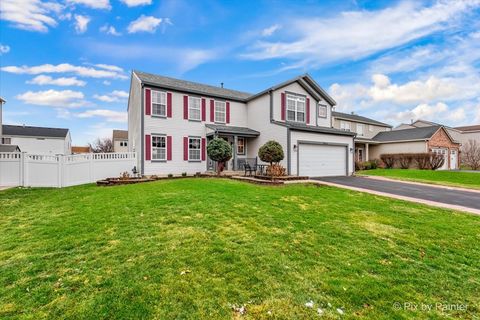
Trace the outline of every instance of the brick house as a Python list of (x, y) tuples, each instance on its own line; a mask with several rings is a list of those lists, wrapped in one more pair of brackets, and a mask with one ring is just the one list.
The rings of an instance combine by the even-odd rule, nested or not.
[(460, 160), (460, 143), (452, 138), (448, 131), (442, 126), (427, 126), (378, 133), (372, 140), (370, 148), (370, 157), (373, 159), (379, 159), (381, 154), (404, 153), (413, 153), (432, 152), (440, 154), (444, 156), (445, 162), (441, 170), (454, 170), (459, 168)]

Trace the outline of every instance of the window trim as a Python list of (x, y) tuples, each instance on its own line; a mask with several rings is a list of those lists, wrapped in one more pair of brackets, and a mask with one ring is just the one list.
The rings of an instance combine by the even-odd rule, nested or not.
[[(151, 161), (156, 162), (166, 162), (167, 160), (167, 151), (168, 153), (167, 147), (168, 149), (167, 140), (167, 135), (163, 134), (151, 134), (151, 141), (150, 146), (151, 150), (150, 155), (151, 153)], [(163, 148), (159, 147), (155, 147), (155, 148), (160, 149), (164, 149), (165, 151), (165, 158), (163, 159), (154, 159), (154, 149), (153, 145), (154, 137), (158, 137), (163, 138), (165, 143), (165, 147)]]
[[(201, 97), (195, 96), (188, 96), (188, 120), (193, 121), (201, 121), (202, 119), (202, 104)], [(191, 109), (193, 110), (190, 103), (191, 102), (190, 99), (195, 99), (199, 101), (198, 108), (198, 115), (199, 115), (198, 119), (192, 118), (191, 115), (192, 114)]]
[[(317, 110), (318, 118), (325, 118), (323, 119), (327, 118), (328, 114), (328, 106), (324, 104), (319, 103), (317, 107), (318, 108)], [(324, 108), (325, 110), (325, 114), (324, 116), (320, 115), (320, 108)]]
[[(285, 92), (286, 98), (285, 96), (285, 101), (286, 121), (289, 122), (306, 123), (306, 118), (307, 106), (306, 108), (307, 101), (307, 97), (304, 95), (297, 94), (295, 93)], [(303, 99), (304, 108), (303, 112), (298, 110), (298, 105), (299, 99)], [(295, 102), (294, 107), (294, 109), (289, 109), (289, 97), (291, 97), (295, 99), (290, 99)], [(299, 121), (298, 119), (298, 115), (299, 113), (303, 113), (303, 121)], [(294, 113), (294, 118), (293, 120), (289, 119), (289, 111)]]
[[(162, 90), (157, 90), (151, 89), (151, 116), (156, 117), (166, 118), (167, 116), (167, 92)], [(154, 98), (154, 92), (164, 95), (164, 99), (165, 103), (164, 102), (165, 109), (164, 107), (165, 113), (163, 114), (155, 113), (154, 110), (154, 101), (153, 96)], [(155, 101), (155, 104), (159, 105), (163, 105), (162, 104), (158, 102), (157, 104)]]
[[(214, 100), (214, 123), (217, 123), (226, 124), (227, 117), (226, 116), (227, 112), (226, 101), (218, 100)], [(223, 104), (224, 108), (223, 115), (224, 113), (224, 121), (221, 121), (217, 120), (217, 102)]]
[[(238, 137), (237, 140), (237, 155), (246, 155), (246, 138), (242, 137)], [(239, 142), (241, 139), (243, 142), (243, 151), (241, 154), (239, 151), (239, 145), (240, 147)]]
[[(365, 136), (365, 125), (362, 123), (357, 123), (357, 130), (356, 130), (357, 132), (356, 133), (360, 136)], [(359, 130), (359, 127), (362, 127), (362, 131), (360, 134)]]
[[(351, 131), (351, 122), (342, 120), (340, 122), (340, 129), (347, 131)], [(342, 128), (342, 124), (348, 124), (348, 129), (346, 128)]]
[[(191, 162), (201, 162), (202, 160), (202, 137), (198, 136), (188, 136), (188, 142), (187, 140), (188, 146), (188, 161)], [(190, 146), (190, 140), (193, 139), (199, 140), (199, 149), (191, 149)], [(199, 150), (199, 158), (197, 159), (191, 159), (190, 155), (190, 151), (193, 150)]]

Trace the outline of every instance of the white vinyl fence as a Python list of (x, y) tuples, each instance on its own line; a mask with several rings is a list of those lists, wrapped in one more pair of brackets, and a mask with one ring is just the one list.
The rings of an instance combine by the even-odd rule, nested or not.
[(118, 177), (125, 171), (132, 175), (132, 170), (136, 163), (135, 153), (96, 153), (69, 155), (52, 155), (30, 154), (22, 152), (16, 153), (0, 153), (0, 186), (50, 187), (64, 187), (94, 182), (109, 177)]

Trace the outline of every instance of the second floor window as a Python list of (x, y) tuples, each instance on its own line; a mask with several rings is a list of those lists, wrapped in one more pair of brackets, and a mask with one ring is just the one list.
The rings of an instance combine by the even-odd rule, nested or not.
[(286, 105), (287, 113), (287, 121), (304, 122), (305, 122), (305, 97), (298, 96), (290, 94), (287, 94), (287, 107)]
[(328, 106), (324, 105), (319, 104), (318, 107), (318, 117), (321, 118), (326, 118), (327, 116), (327, 107)]
[(201, 99), (197, 97), (189, 97), (189, 106), (188, 115), (190, 120), (201, 120)]
[(1, 141), (2, 139), (2, 144), (11, 144), (11, 138), (2, 138)]
[(364, 125), (362, 124), (357, 124), (357, 133), (359, 136), (363, 136), (364, 134)]
[(160, 116), (165, 117), (166, 115), (166, 93), (161, 91), (156, 91), (152, 90), (152, 99), (151, 97), (152, 103), (152, 115)]
[(350, 123), (351, 122), (345, 121), (341, 121), (340, 124), (340, 128), (343, 130), (349, 131), (351, 130)]
[(152, 160), (166, 160), (166, 137), (164, 136), (158, 136), (152, 135)]
[(222, 101), (215, 101), (215, 114), (214, 121), (220, 123), (225, 123), (226, 121), (226, 103)]
[(189, 148), (188, 159), (192, 161), (197, 161), (201, 160), (201, 139), (199, 138), (189, 138)]

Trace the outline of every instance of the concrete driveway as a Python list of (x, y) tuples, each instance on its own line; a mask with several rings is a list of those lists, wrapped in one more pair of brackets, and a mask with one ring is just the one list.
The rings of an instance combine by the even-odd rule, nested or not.
[(364, 177), (323, 177), (321, 178), (309, 178), (312, 180), (327, 184), (359, 191), (362, 191), (395, 198), (417, 202), (447, 208), (465, 211), (480, 214), (480, 192), (457, 190), (433, 186), (414, 184), (392, 181), (377, 180)]

